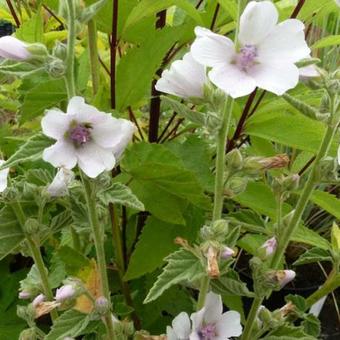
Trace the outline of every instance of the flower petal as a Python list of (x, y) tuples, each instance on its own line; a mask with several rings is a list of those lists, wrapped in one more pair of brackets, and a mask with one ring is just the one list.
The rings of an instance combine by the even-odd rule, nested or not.
[(89, 105), (85, 103), (85, 99), (82, 97), (76, 96), (72, 98), (71, 98), (68, 104), (67, 110), (67, 114), (68, 114), (74, 115), (76, 121), (80, 123), (93, 123), (103, 115), (104, 113), (100, 112), (98, 109), (93, 106)]
[(285, 63), (275, 63), (270, 64), (260, 64), (254, 65), (251, 69), (249, 73), (255, 80), (257, 86), (261, 88), (274, 93), (278, 95), (282, 95), (284, 93), (288, 90), (295, 87), (298, 83), (299, 79), (299, 71), (297, 67), (293, 64)]
[(57, 109), (52, 109), (47, 111), (44, 117), (42, 118), (41, 123), (43, 133), (47, 136), (57, 140), (62, 138), (68, 130), (72, 117), (68, 115)]
[(116, 148), (121, 141), (125, 138), (131, 139), (133, 134), (131, 134), (131, 130), (135, 131), (135, 125), (129, 121), (124, 119), (119, 119), (115, 118), (108, 114), (104, 114), (100, 112), (97, 121), (93, 124), (93, 128), (91, 131), (91, 136), (96, 143), (104, 148)]
[(47, 192), (53, 197), (58, 197), (63, 196), (67, 194), (68, 186), (74, 178), (74, 173), (70, 170), (64, 168), (60, 168), (57, 173), (50, 185), (47, 188)]
[[(191, 314), (192, 326), (193, 331), (199, 330), (203, 322), (205, 310), (205, 307), (203, 307), (203, 308), (196, 312)], [(191, 335), (190, 338), (191, 340)]]
[(216, 323), (220, 318), (222, 314), (223, 310), (223, 306), (221, 296), (212, 292), (209, 292), (206, 297), (204, 319), (205, 323)]
[(159, 91), (175, 95), (186, 98), (189, 97), (203, 97), (203, 86), (207, 79), (206, 74), (205, 67), (197, 62), (192, 56), (191, 53), (186, 53), (182, 60), (178, 60), (172, 63), (170, 70), (163, 71), (161, 78), (156, 82), (155, 88)]
[(178, 336), (177, 338), (176, 334), (173, 329), (169, 326), (166, 327), (167, 340), (178, 340)]
[(214, 68), (210, 71), (208, 75), (212, 83), (213, 83), (222, 90), (234, 98), (244, 96), (250, 93), (255, 89), (256, 85), (254, 79), (244, 72), (240, 70), (235, 66), (231, 64), (227, 64), (222, 67), (218, 67)]
[(197, 36), (191, 47), (191, 53), (194, 59), (198, 62), (203, 65), (212, 67), (217, 66), (223, 65), (227, 63), (234, 57), (235, 53), (235, 48), (233, 43), (230, 39), (226, 37), (212, 32), (207, 29), (204, 29), (200, 27), (196, 27), (195, 32)]
[(4, 36), (0, 38), (0, 57), (15, 60), (26, 60), (30, 58), (31, 57), (31, 53), (27, 50), (27, 46), (25, 43), (18, 39), (12, 36)]
[(200, 335), (196, 332), (192, 332), (189, 337), (190, 340), (201, 340), (201, 339)]
[(173, 321), (172, 324), (173, 329), (175, 333), (179, 339), (186, 339), (189, 337), (191, 329), (191, 325), (189, 317), (187, 313), (183, 312), (182, 312), (176, 316)]
[(77, 160), (74, 145), (64, 140), (59, 140), (54, 144), (44, 150), (42, 158), (47, 162), (51, 163), (55, 167), (63, 167), (67, 169), (71, 169), (76, 166)]
[(88, 177), (95, 178), (101, 173), (106, 170), (110, 170), (114, 167), (115, 163), (115, 157), (110, 149), (105, 149), (99, 146), (92, 142), (89, 142), (76, 149), (79, 167), (81, 168)]
[[(9, 168), (5, 168), (7, 169), (0, 170), (0, 193), (4, 191), (7, 187), (7, 179), (9, 171)], [(0, 160), (0, 166), (6, 162), (4, 160)]]
[(225, 313), (220, 317), (219, 321), (215, 324), (217, 333), (218, 333), (218, 337), (215, 338), (215, 340), (227, 340), (227, 338), (231, 337), (235, 337), (241, 335), (242, 331), (242, 328), (240, 320), (240, 315), (238, 312), (234, 311), (230, 311)]
[(251, 1), (246, 7), (240, 18), (240, 30), (238, 38), (242, 45), (256, 45), (265, 39), (267, 36), (275, 26), (278, 20), (278, 14), (277, 10), (275, 6), (272, 2), (268, 1), (263, 1), (259, 2)]
[(261, 62), (274, 62), (294, 63), (304, 58), (309, 58), (310, 50), (305, 40), (304, 25), (300, 20), (294, 19), (288, 19), (277, 25), (260, 45), (259, 45), (257, 50), (258, 54), (258, 60)]

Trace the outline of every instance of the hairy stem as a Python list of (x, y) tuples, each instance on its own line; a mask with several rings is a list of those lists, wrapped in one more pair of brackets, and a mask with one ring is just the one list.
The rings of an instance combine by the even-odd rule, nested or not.
[[(96, 200), (95, 193), (92, 186), (93, 183), (86, 177), (86, 175), (80, 172), (83, 184), (85, 191), (85, 196), (86, 202), (89, 218), (89, 222), (92, 230), (95, 247), (96, 251), (97, 258), (98, 272), (99, 270), (101, 288), (103, 296), (108, 300), (111, 307), (111, 299), (108, 280), (107, 272), (107, 268), (105, 256), (104, 241), (104, 233), (103, 224), (100, 224), (98, 219), (96, 205)], [(112, 321), (111, 311), (108, 311), (105, 317), (105, 322), (109, 338), (113, 340), (118, 339), (114, 332), (113, 319)]]
[(113, 0), (113, 10), (112, 31), (110, 49), (110, 72), (111, 94), (111, 108), (114, 109), (116, 108), (116, 60), (117, 52), (118, 30), (118, 0)]
[(88, 33), (89, 53), (91, 70), (92, 84), (93, 94), (95, 95), (98, 91), (100, 79), (99, 66), (98, 54), (97, 39), (97, 31), (96, 24), (94, 20), (90, 20), (88, 23)]
[[(44, 294), (49, 301), (53, 301), (53, 293), (50, 287), (48, 279), (48, 272), (45, 266), (40, 249), (39, 245), (37, 243), (31, 235), (25, 233), (25, 236), (31, 255), (38, 270), (42, 285)], [(11, 206), (23, 231), (25, 232), (25, 225), (26, 217), (19, 202), (17, 201), (13, 203), (12, 202)], [(52, 310), (50, 314), (53, 323), (58, 317), (57, 310)]]

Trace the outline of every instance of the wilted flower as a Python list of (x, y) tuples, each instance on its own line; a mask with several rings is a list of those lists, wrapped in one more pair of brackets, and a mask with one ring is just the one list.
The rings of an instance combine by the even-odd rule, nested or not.
[(53, 197), (57, 197), (66, 195), (67, 194), (68, 186), (74, 178), (74, 174), (71, 170), (64, 168), (60, 168), (57, 173), (52, 182), (47, 188), (47, 192)]
[[(9, 168), (5, 168), (7, 169), (0, 170), (0, 193), (4, 191), (7, 187), (7, 179), (9, 171)], [(0, 166), (6, 162), (4, 160), (0, 160)]]
[(84, 172), (88, 176), (92, 178), (96, 177), (105, 170), (111, 170), (115, 165), (117, 159), (124, 150), (127, 144), (131, 139), (135, 130), (135, 126), (130, 121), (123, 119), (117, 119), (106, 113), (101, 112), (94, 107), (86, 104), (84, 98), (80, 97), (73, 97), (69, 102), (66, 114), (57, 109), (48, 110), (41, 123), (44, 134), (56, 140), (55, 144), (45, 149), (43, 153), (43, 159), (51, 164), (55, 167), (63, 167), (67, 169), (72, 169), (77, 164)]
[(167, 334), (167, 340), (188, 340), (191, 332), (191, 323), (188, 314), (184, 312), (181, 312), (180, 314), (176, 316), (172, 322), (172, 327), (168, 326), (166, 330)]
[(223, 306), (221, 296), (209, 291), (206, 298), (205, 306), (197, 312), (192, 314), (191, 317), (193, 330), (190, 336), (190, 340), (198, 340), (202, 339), (207, 340), (228, 340), (229, 338), (241, 335), (242, 331), (242, 327), (240, 321), (240, 314), (235, 311), (230, 311), (223, 313)]
[(69, 299), (73, 298), (75, 294), (75, 290), (73, 286), (69, 284), (68, 284), (61, 287), (56, 290), (55, 299), (58, 302), (62, 302), (68, 299)]
[(10, 36), (5, 36), (0, 38), (0, 57), (8, 59), (21, 61), (26, 60), (31, 58), (31, 53), (27, 50), (27, 46), (25, 43), (18, 39), (14, 37)]
[(277, 245), (277, 241), (275, 237), (273, 237), (264, 242), (265, 243), (260, 247), (265, 250), (266, 256), (270, 256), (271, 255), (276, 251)]
[(295, 271), (291, 270), (280, 270), (276, 272), (276, 277), (281, 288), (282, 288), (287, 284), (293, 280), (296, 276), (296, 275)]
[(40, 304), (46, 300), (46, 298), (44, 294), (38, 294), (40, 295), (36, 296), (32, 302), (32, 304), (35, 308), (36, 307)]
[(171, 64), (170, 70), (164, 70), (162, 74), (160, 79), (156, 82), (155, 88), (159, 91), (175, 95), (181, 97), (185, 98), (192, 97), (203, 97), (203, 87), (207, 80), (205, 67), (203, 66), (193, 59), (191, 53), (186, 53), (182, 60), (177, 60)]
[(31, 293), (27, 291), (20, 291), (18, 296), (20, 300), (21, 299), (29, 299), (31, 297)]
[(191, 48), (192, 57), (203, 65), (213, 68), (208, 75), (211, 81), (218, 87), (234, 98), (240, 97), (249, 94), (257, 87), (264, 89), (279, 95), (296, 86), (299, 79), (299, 70), (293, 63), (309, 56), (310, 50), (306, 43), (304, 35), (304, 24), (296, 19), (289, 19), (277, 24), (278, 18), (278, 12), (274, 4), (269, 1), (256, 2), (252, 0), (246, 7), (240, 19), (240, 29), (237, 39), (240, 47), (236, 48), (234, 43), (227, 37), (216, 34), (205, 28), (196, 27), (195, 32), (197, 37)]
[(233, 249), (226, 246), (221, 250), (220, 255), (220, 257), (225, 260), (230, 258), (231, 257), (235, 255), (235, 251)]

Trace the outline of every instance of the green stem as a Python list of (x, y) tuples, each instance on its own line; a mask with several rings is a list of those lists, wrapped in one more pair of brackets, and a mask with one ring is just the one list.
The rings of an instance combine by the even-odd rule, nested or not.
[(98, 92), (100, 75), (99, 70), (98, 54), (97, 39), (97, 31), (96, 24), (94, 20), (90, 20), (88, 23), (88, 33), (89, 53), (91, 70), (92, 82), (92, 86), (94, 96), (97, 92)]
[[(229, 96), (225, 102), (222, 115), (222, 124), (219, 131), (217, 138), (217, 146), (216, 165), (214, 197), (214, 201), (213, 214), (212, 222), (213, 222), (221, 218), (222, 214), (224, 197), (224, 182), (225, 160), (225, 155), (226, 143), (229, 130), (230, 126), (231, 119), (233, 106), (233, 101)], [(201, 309), (204, 305), (205, 299), (209, 289), (210, 278), (206, 276), (202, 278), (200, 290), (198, 300), (197, 306), (197, 310)]]
[(74, 59), (75, 51), (76, 31), (76, 27), (75, 23), (76, 19), (74, 1), (70, 0), (65, 2), (67, 3), (68, 25), (67, 50), (66, 64), (67, 66), (66, 75), (66, 85), (69, 99), (76, 95), (75, 78), (75, 74)]
[(81, 252), (81, 243), (79, 235), (73, 226), (70, 227), (70, 228), (72, 239), (73, 247), (76, 251)]
[[(31, 255), (38, 270), (42, 285), (44, 294), (49, 301), (53, 301), (53, 293), (50, 287), (48, 279), (48, 272), (44, 264), (44, 263), (39, 246), (36, 241), (32, 237), (32, 236), (25, 233), (25, 236)], [(11, 203), (11, 206), (23, 231), (25, 232), (25, 225), (26, 217), (19, 202), (18, 201)], [(58, 317), (57, 310), (52, 310), (50, 314), (53, 323)]]
[(198, 296), (197, 307), (196, 309), (199, 310), (203, 308), (205, 303), (205, 299), (209, 289), (210, 279), (208, 276), (205, 276), (201, 281), (199, 297)]
[[(100, 279), (102, 293), (104, 297), (108, 300), (111, 307), (111, 299), (108, 281), (106, 259), (105, 260), (104, 237), (104, 233), (103, 224), (100, 224), (98, 219), (96, 207), (96, 200), (95, 193), (92, 188), (92, 184), (85, 174), (80, 171), (82, 181), (84, 186), (85, 192), (85, 197), (89, 216), (89, 220), (93, 235), (97, 258), (97, 262)], [(111, 315), (111, 311), (107, 311), (109, 312), (105, 316), (105, 322), (110, 340), (118, 339), (117, 338), (114, 331), (113, 321)]]
[[(331, 112), (332, 114), (328, 123), (327, 127), (313, 165), (306, 183), (297, 204), (295, 211), (289, 224), (278, 240), (278, 246), (272, 259), (270, 266), (273, 269), (277, 269), (282, 261), (287, 247), (292, 236), (298, 227), (304, 212), (318, 179), (319, 165), (320, 162), (327, 154), (338, 125), (332, 122), (335, 111), (334, 101), (337, 98), (333, 98), (332, 102)], [(242, 337), (242, 340), (248, 340), (251, 335), (256, 316), (256, 312), (264, 299), (257, 298), (254, 299), (250, 314), (249, 314)]]
[(233, 101), (228, 98), (225, 103), (223, 111), (222, 120), (222, 125), (218, 134), (217, 139), (217, 144), (216, 167), (215, 182), (214, 199), (213, 218), (213, 222), (221, 218), (222, 214), (224, 197), (224, 182), (225, 160), (225, 148), (231, 120), (233, 105)]
[(333, 269), (327, 279), (319, 289), (309, 296), (306, 300), (306, 306), (307, 310), (309, 308), (323, 297), (326, 296), (332, 292), (340, 286), (340, 274), (335, 271), (337, 270)]

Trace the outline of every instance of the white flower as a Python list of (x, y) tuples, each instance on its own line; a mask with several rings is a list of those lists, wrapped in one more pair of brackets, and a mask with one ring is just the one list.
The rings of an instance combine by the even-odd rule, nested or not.
[(33, 307), (37, 307), (40, 304), (46, 300), (46, 298), (44, 294), (38, 294), (40, 295), (36, 296), (32, 302)]
[(220, 257), (225, 260), (230, 258), (235, 255), (235, 251), (232, 249), (226, 246), (222, 249), (222, 250), (220, 254)]
[(293, 280), (296, 276), (296, 275), (295, 271), (291, 270), (278, 270), (276, 274), (277, 279), (280, 286), (282, 288), (287, 284)]
[(55, 299), (58, 302), (62, 302), (65, 300), (73, 298), (76, 292), (73, 286), (69, 284), (68, 284), (61, 287), (56, 290)]
[(156, 83), (155, 87), (158, 91), (175, 95), (181, 97), (185, 98), (194, 97), (203, 97), (203, 87), (207, 80), (205, 67), (203, 66), (193, 59), (191, 53), (186, 53), (182, 60), (177, 60), (171, 64), (170, 70), (164, 70), (162, 74), (160, 79)]
[(27, 50), (27, 46), (25, 43), (18, 39), (14, 37), (10, 36), (5, 36), (0, 38), (0, 57), (15, 60), (21, 61), (25, 60), (30, 59), (31, 55), (31, 53)]
[(57, 109), (48, 110), (41, 122), (43, 133), (57, 141), (54, 145), (45, 149), (43, 153), (43, 159), (51, 164), (55, 167), (63, 167), (67, 169), (71, 169), (77, 165), (83, 170), (86, 175), (92, 178), (96, 177), (105, 170), (110, 170), (115, 166), (117, 158), (119, 158), (127, 144), (131, 139), (135, 130), (135, 126), (131, 122), (124, 119), (117, 119), (106, 113), (101, 112), (94, 107), (85, 103), (84, 98), (80, 97), (73, 97), (69, 102), (66, 114)]
[[(4, 168), (6, 169), (0, 170), (0, 193), (4, 191), (7, 187), (7, 179), (9, 171), (9, 168)], [(6, 162), (4, 160), (0, 160), (0, 166)]]
[(72, 181), (74, 179), (74, 175), (73, 171), (64, 168), (60, 168), (57, 173), (52, 182), (47, 188), (47, 192), (53, 197), (57, 197), (64, 196), (67, 194), (68, 186)]
[(172, 327), (168, 326), (167, 327), (166, 332), (167, 330), (167, 340), (188, 340), (191, 332), (191, 323), (188, 314), (184, 312), (181, 312), (180, 314), (176, 316), (172, 322)]
[(31, 293), (27, 291), (23, 291), (19, 292), (18, 298), (21, 299), (29, 299), (31, 297)]
[(310, 50), (306, 43), (304, 35), (304, 24), (296, 19), (289, 19), (277, 24), (278, 18), (278, 12), (272, 2), (268, 1), (257, 2), (251, 1), (246, 7), (240, 19), (240, 30), (237, 38), (239, 46), (237, 50), (234, 44), (229, 38), (214, 33), (207, 29), (200, 27), (196, 27), (195, 32), (197, 37), (191, 48), (192, 55), (201, 64), (212, 68), (208, 75), (211, 81), (218, 87), (234, 98), (244, 96), (250, 93), (257, 87), (261, 88), (279, 95), (296, 86), (299, 79), (299, 71), (294, 63), (309, 56)]
[(271, 237), (273, 238), (268, 239), (260, 248), (264, 249), (267, 257), (273, 254), (276, 250), (277, 246), (277, 241), (275, 237)]
[(242, 331), (242, 327), (240, 321), (240, 314), (235, 311), (230, 311), (223, 313), (223, 306), (221, 296), (209, 291), (206, 298), (205, 306), (199, 311), (191, 315), (191, 317), (193, 330), (190, 336), (190, 340), (228, 340), (229, 338), (241, 335)]

